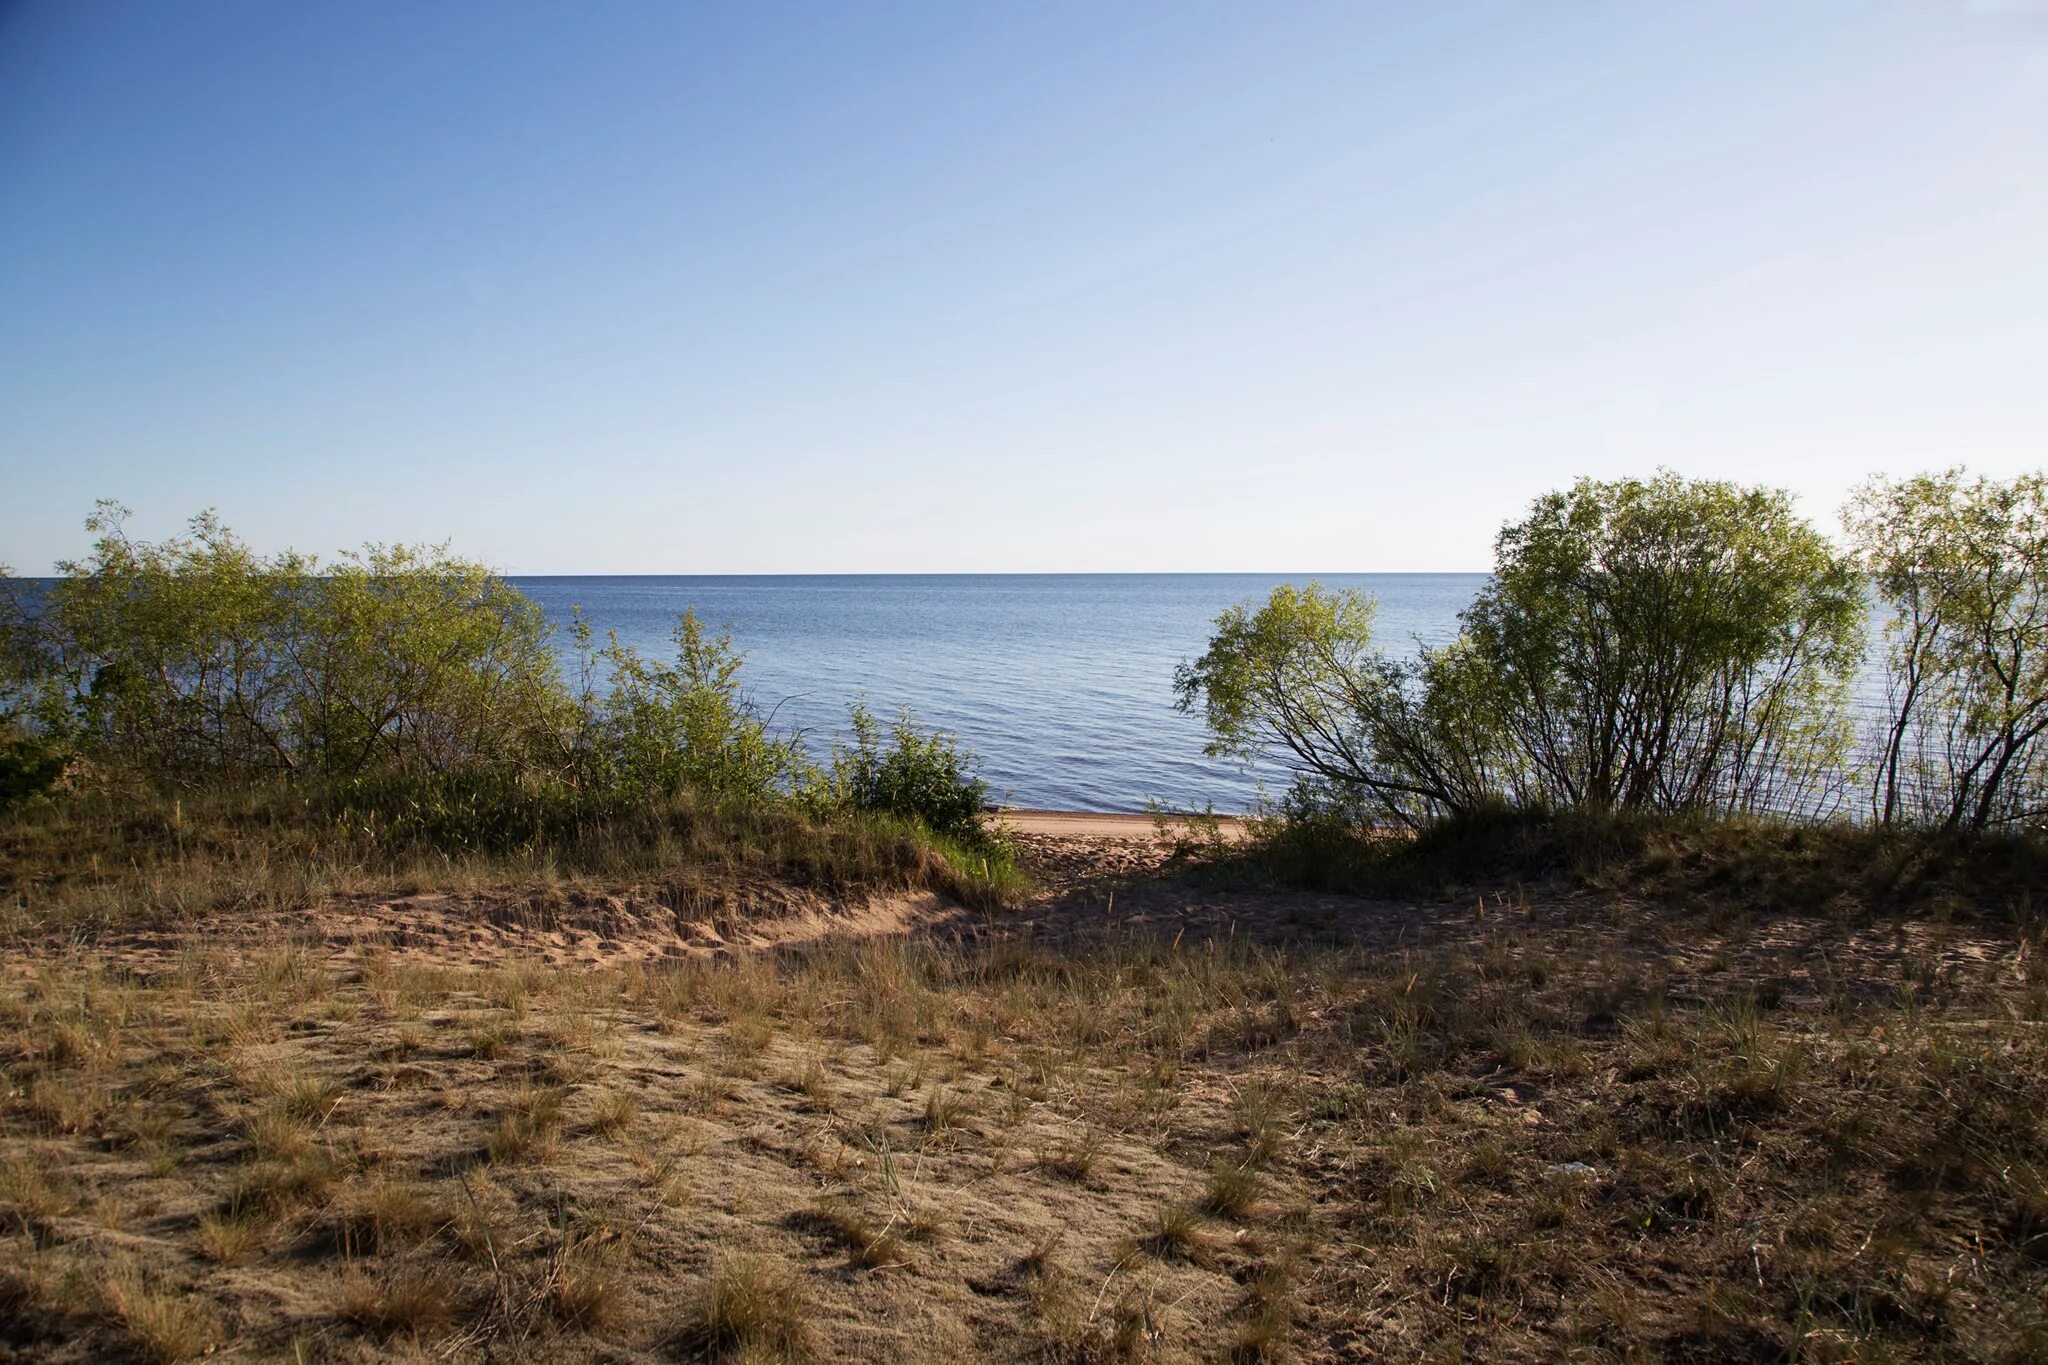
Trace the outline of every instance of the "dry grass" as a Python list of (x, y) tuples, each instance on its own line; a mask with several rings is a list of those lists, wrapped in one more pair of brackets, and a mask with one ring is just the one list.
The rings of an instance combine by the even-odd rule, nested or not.
[(910, 1263), (911, 1253), (905, 1233), (909, 1230), (899, 1226), (896, 1217), (878, 1219), (859, 1206), (836, 1200), (824, 1201), (799, 1224), (823, 1233), (827, 1238), (845, 1247), (851, 1264), (861, 1269), (872, 1270), (904, 1267)]
[(187, 923), (210, 912), (308, 907), (330, 897), (535, 886), (568, 893), (658, 878), (670, 881), (663, 893), (678, 905), (747, 878), (765, 878), (835, 896), (929, 889), (984, 910), (1017, 903), (1031, 888), (1004, 845), (968, 849), (947, 843), (904, 821), (872, 814), (813, 815), (791, 803), (743, 806), (678, 797), (581, 811), (503, 797), (476, 811), (480, 826), (440, 844), (432, 827), (410, 828), (411, 799), (393, 788), (390, 808), (358, 809), (362, 791), (259, 785), (160, 796), (137, 790), (79, 791), (32, 804), (26, 812), (0, 812), (0, 938), (62, 929), (84, 933), (114, 925)]
[(1202, 1206), (1205, 1212), (1217, 1217), (1241, 1221), (1251, 1214), (1259, 1198), (1261, 1187), (1257, 1174), (1245, 1166), (1232, 1163), (1226, 1160), (1218, 1163), (1209, 1176)]
[(399, 1336), (417, 1338), (449, 1323), (459, 1310), (460, 1280), (454, 1271), (446, 1266), (399, 1264), (374, 1277), (357, 1270), (344, 1270), (340, 1286), (341, 1317), (378, 1339)]
[(194, 1235), (195, 1245), (205, 1259), (224, 1266), (242, 1265), (256, 1258), (263, 1250), (264, 1230), (259, 1221), (247, 1216), (210, 1212), (199, 1216)]
[(189, 1360), (208, 1352), (220, 1339), (220, 1327), (211, 1304), (175, 1286), (152, 1279), (130, 1266), (110, 1270), (101, 1287), (106, 1311), (126, 1334), (130, 1348), (144, 1360), (165, 1363)]
[(2041, 928), (2026, 921), (1792, 919), (1657, 909), (1613, 895), (1400, 908), (1164, 886), (1146, 902), (1231, 927), (1210, 936), (1095, 929), (1081, 936), (985, 934), (962, 943), (839, 943), (781, 957), (689, 958), (654, 966), (471, 965), (308, 942), (183, 945), (143, 959), (117, 945), (9, 957), (0, 977), (0, 1316), (26, 1356), (188, 1358), (236, 1338), (256, 1357), (290, 1357), (301, 1341), (342, 1359), (408, 1352), (473, 1359), (692, 1353), (758, 1359), (890, 1357), (913, 1349), (960, 1359), (1299, 1358), (2029, 1360), (2048, 1355), (2048, 989)]
[(593, 1106), (590, 1122), (591, 1130), (600, 1136), (617, 1139), (631, 1129), (639, 1113), (638, 1101), (630, 1094), (620, 1090), (599, 1096)]
[(786, 1265), (760, 1256), (740, 1255), (725, 1257), (714, 1266), (704, 1296), (697, 1336), (702, 1343), (719, 1352), (757, 1360), (803, 1360), (811, 1356), (812, 1336), (808, 1307), (798, 1278)]

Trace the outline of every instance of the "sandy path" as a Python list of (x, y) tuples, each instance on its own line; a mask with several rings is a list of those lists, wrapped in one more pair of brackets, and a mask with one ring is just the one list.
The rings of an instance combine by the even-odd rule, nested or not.
[[(1157, 836), (1158, 829), (1155, 817), (1149, 814), (1098, 813), (1006, 808), (999, 814), (1008, 825), (1019, 833), (1065, 837), (1092, 837), (1126, 839), (1151, 839)], [(1225, 838), (1235, 839), (1243, 836), (1243, 822), (1239, 817), (1221, 816), (1218, 823)]]

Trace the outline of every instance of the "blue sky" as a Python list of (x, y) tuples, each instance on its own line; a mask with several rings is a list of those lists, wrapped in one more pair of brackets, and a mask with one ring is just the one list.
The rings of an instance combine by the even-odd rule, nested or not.
[(522, 572), (1483, 569), (1499, 523), (1574, 475), (1676, 470), (1791, 486), (1825, 523), (1853, 481), (1961, 461), (1998, 474), (2042, 465), (2048, 415), (2048, 9), (2018, 0), (1915, 4), (915, 5), (0, 3), (0, 559), (32, 573), (79, 549), (92, 500), (119, 497), (151, 536), (210, 506), (262, 548), (433, 539)]

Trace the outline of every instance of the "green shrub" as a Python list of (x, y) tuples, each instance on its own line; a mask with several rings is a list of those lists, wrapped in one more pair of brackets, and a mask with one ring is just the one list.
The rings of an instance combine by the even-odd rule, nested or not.
[(2002, 483), (1952, 470), (1899, 481), (1874, 480), (1860, 489), (1843, 515), (1883, 602), (1892, 609), (1885, 636), (1889, 711), (1877, 737), (1870, 807), (1883, 823), (1930, 822), (1953, 830), (2037, 826), (2048, 813), (2048, 476), (2034, 472)]
[(741, 687), (742, 655), (687, 610), (675, 623), (673, 659), (651, 661), (613, 637), (597, 648), (580, 616), (575, 627), (576, 685), (565, 681), (545, 614), (508, 583), (440, 548), (374, 547), (325, 567), (297, 553), (257, 556), (208, 514), (192, 521), (189, 535), (153, 545), (128, 536), (123, 509), (107, 503), (89, 519), (94, 551), (36, 596), (0, 573), (0, 805), (49, 789), (73, 752), (92, 779), (56, 824), (107, 817), (162, 831), (181, 860), (195, 845), (187, 810), (216, 809), (221, 838), (301, 865), (395, 867), (428, 857), (633, 870), (689, 858), (774, 866), (785, 876), (835, 890), (885, 885), (945, 886), (974, 903), (995, 903), (1022, 888), (1013, 852), (981, 826), (988, 793), (951, 737), (919, 731), (907, 715), (886, 731), (856, 706), (853, 739), (824, 770), (806, 760), (797, 737), (774, 735)]
[(123, 508), (104, 502), (86, 524), (98, 537), (87, 560), (67, 563), (32, 615), (13, 602), (0, 636), (0, 675), (14, 710), (49, 736), (64, 736), (101, 768), (184, 788), (275, 775), (342, 779), (377, 770), (440, 771), (527, 763), (539, 712), (562, 695), (547, 622), (539, 607), (484, 568), (435, 548), (373, 547), (325, 566), (297, 553), (257, 556), (209, 514), (193, 519), (189, 536), (152, 545), (127, 535)]
[(834, 750), (830, 787), (837, 800), (853, 810), (886, 814), (916, 821), (932, 832), (969, 845), (980, 845), (987, 838), (983, 822), (991, 794), (985, 782), (970, 771), (974, 758), (945, 733), (921, 731), (906, 711), (886, 730), (862, 704), (850, 707), (851, 743)]
[(1804, 808), (1843, 765), (1851, 735), (1843, 702), (1864, 646), (1864, 584), (1857, 565), (1796, 513), (1789, 492), (1662, 474), (1651, 480), (1582, 481), (1538, 499), (1527, 518), (1502, 529), (1492, 580), (1462, 617), (1514, 763), (1540, 800), (1557, 806), (1727, 813)]
[(1493, 579), (1461, 616), (1463, 635), (1406, 663), (1388, 658), (1373, 637), (1374, 601), (1360, 593), (1286, 587), (1220, 615), (1206, 653), (1177, 672), (1178, 705), (1208, 721), (1215, 755), (1277, 756), (1319, 793), (1302, 818), (1345, 817), (1414, 827), (1495, 806), (1733, 812), (1794, 808), (1812, 802), (1839, 769), (1849, 738), (1843, 699), (1861, 653), (1863, 598), (1857, 567), (1794, 514), (1788, 493), (1662, 475), (1652, 480), (1586, 481), (1538, 500), (1527, 518), (1501, 531)]
[[(767, 801), (783, 796), (807, 776), (800, 751), (793, 741), (774, 738), (738, 682), (743, 659), (727, 635), (709, 635), (694, 612), (684, 611), (672, 632), (677, 654), (673, 664), (651, 663), (613, 637), (595, 656), (608, 669), (610, 686), (602, 696), (585, 696), (584, 707), (590, 718), (583, 776), (590, 786), (664, 796), (691, 789), (742, 801)], [(588, 652), (588, 634), (578, 621), (578, 648)]]
[(6, 810), (53, 789), (67, 766), (68, 756), (60, 746), (35, 740), (10, 731), (11, 726), (0, 721), (0, 810)]

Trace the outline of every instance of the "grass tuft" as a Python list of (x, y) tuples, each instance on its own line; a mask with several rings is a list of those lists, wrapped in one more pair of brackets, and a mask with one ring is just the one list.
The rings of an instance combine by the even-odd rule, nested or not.
[(1232, 1219), (1243, 1219), (1249, 1215), (1257, 1203), (1261, 1190), (1259, 1176), (1249, 1167), (1224, 1161), (1217, 1164), (1212, 1170), (1206, 1185), (1202, 1208), (1213, 1216)]
[(700, 1326), (703, 1344), (722, 1352), (745, 1355), (749, 1359), (794, 1361), (808, 1359), (813, 1346), (806, 1301), (799, 1282), (786, 1264), (760, 1255), (735, 1255), (722, 1258), (713, 1268), (703, 1298)]
[(461, 1281), (449, 1268), (427, 1264), (403, 1264), (375, 1277), (353, 1269), (344, 1274), (341, 1291), (341, 1313), (344, 1319), (379, 1337), (418, 1336), (449, 1324), (456, 1317)]
[(210, 1303), (196, 1295), (128, 1268), (115, 1271), (103, 1281), (101, 1292), (107, 1310), (120, 1324), (140, 1358), (165, 1365), (195, 1358), (209, 1352), (220, 1341), (220, 1326)]

